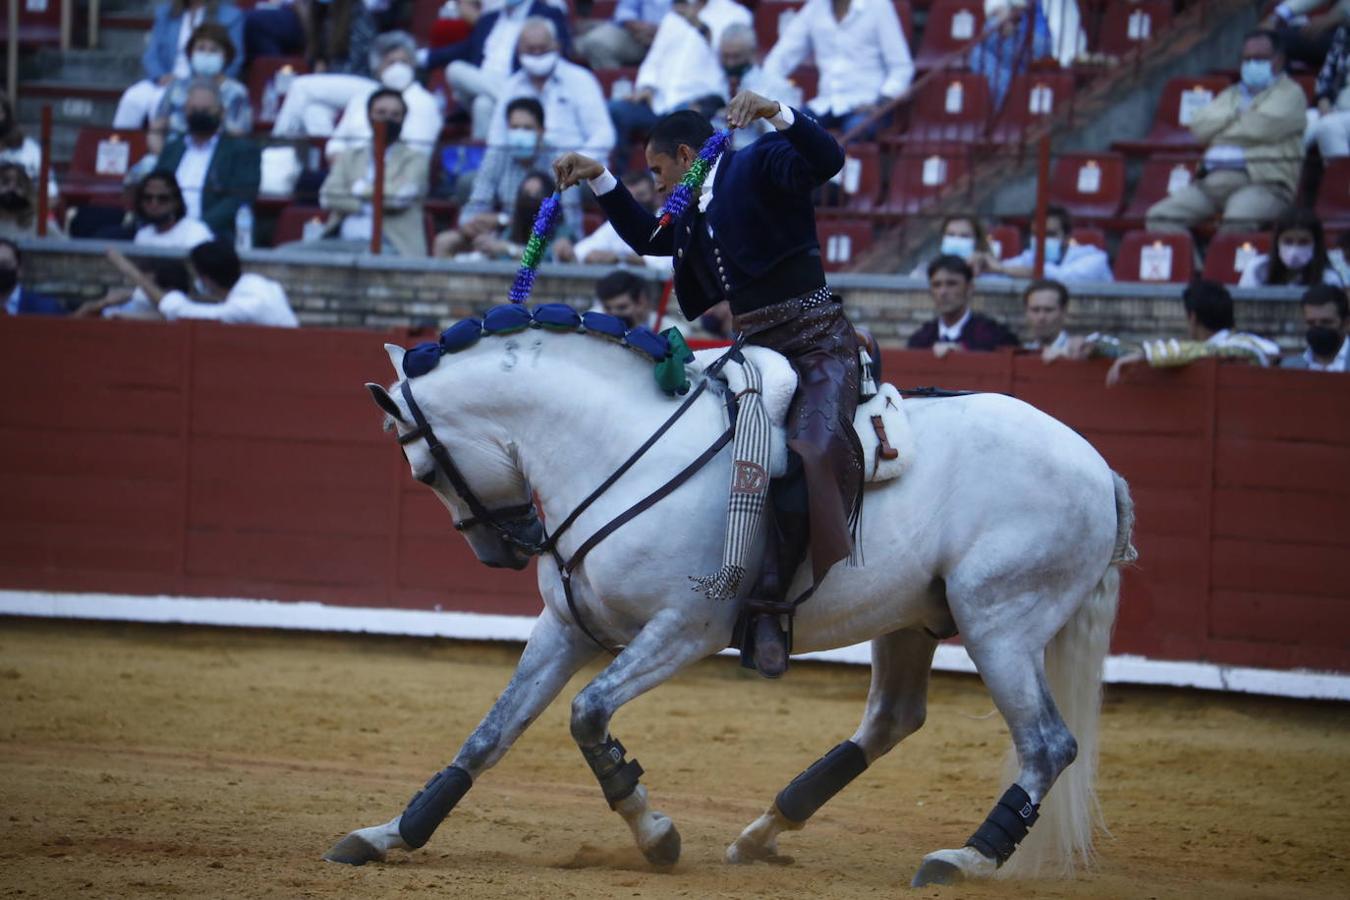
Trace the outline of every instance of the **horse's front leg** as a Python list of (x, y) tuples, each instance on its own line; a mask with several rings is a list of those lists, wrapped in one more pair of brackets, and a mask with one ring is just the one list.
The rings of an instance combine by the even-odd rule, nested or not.
[(498, 762), (529, 724), (546, 708), (572, 676), (597, 653), (596, 647), (574, 629), (566, 626), (546, 609), (537, 621), (513, 677), (494, 705), (463, 745), (451, 764), (436, 775), (411, 799), (404, 811), (389, 822), (351, 832), (324, 855), (324, 860), (355, 865), (382, 860), (390, 849), (410, 850), (422, 847), (480, 774)]
[(645, 858), (654, 865), (671, 866), (679, 860), (682, 839), (669, 817), (649, 807), (647, 790), (637, 781), (643, 772), (636, 760), (625, 760), (625, 747), (611, 736), (608, 725), (614, 713), (624, 704), (669, 679), (682, 668), (720, 649), (726, 641), (714, 639), (704, 621), (694, 622), (678, 611), (668, 610), (651, 619), (632, 643), (575, 698), (572, 705), (571, 732), (611, 807), (625, 820)]

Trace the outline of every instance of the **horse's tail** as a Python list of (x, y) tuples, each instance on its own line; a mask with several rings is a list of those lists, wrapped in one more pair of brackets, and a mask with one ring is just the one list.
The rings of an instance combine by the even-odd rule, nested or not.
[[(1118, 605), (1120, 578), (1119, 567), (1138, 558), (1131, 540), (1135, 512), (1126, 481), (1113, 471), (1117, 534), (1110, 563), (1096, 587), (1045, 649), (1046, 673), (1058, 710), (1077, 742), (1077, 758), (1060, 776), (1042, 803), (1040, 820), (1002, 871), (1014, 876), (1055, 875), (1068, 876), (1092, 863), (1094, 828), (1106, 830), (1095, 788), (1103, 669)], [(1017, 775), (1016, 752), (1010, 755), (1012, 779)]]

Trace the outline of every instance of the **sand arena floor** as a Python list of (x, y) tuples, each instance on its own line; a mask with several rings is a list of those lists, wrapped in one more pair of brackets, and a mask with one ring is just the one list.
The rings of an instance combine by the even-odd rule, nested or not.
[(994, 801), (1005, 732), (980, 683), (969, 677), (938, 675), (932, 688), (928, 724), (779, 846), (794, 865), (731, 867), (720, 861), (725, 846), (787, 780), (855, 728), (868, 684), (864, 668), (800, 664), (780, 683), (764, 682), (724, 658), (706, 662), (618, 713), (613, 730), (643, 764), (656, 806), (676, 818), (685, 854), (673, 871), (656, 871), (644, 862), (621, 821), (608, 810), (568, 735), (565, 698), (549, 709), (496, 769), (483, 777), (425, 850), (361, 869), (322, 863), (319, 856), (345, 831), (391, 818), (428, 776), (444, 765), (507, 680), (519, 648), (434, 641), (0, 619), (0, 895), (11, 897), (192, 897), (777, 898), (800, 897), (1324, 898), (1350, 896), (1350, 706), (1135, 688), (1110, 688), (1104, 713), (1101, 795), (1114, 836), (1101, 839), (1102, 860), (1096, 871), (1073, 882), (997, 883), (911, 891), (905, 886), (925, 851), (960, 844)]

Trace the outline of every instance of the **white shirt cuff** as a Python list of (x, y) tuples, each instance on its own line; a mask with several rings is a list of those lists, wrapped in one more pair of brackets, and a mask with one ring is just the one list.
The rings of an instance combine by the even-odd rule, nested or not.
[(615, 189), (618, 183), (614, 175), (606, 168), (600, 175), (588, 181), (590, 188), (597, 197), (606, 194)]
[(779, 112), (768, 119), (777, 130), (781, 131), (791, 127), (795, 120), (795, 115), (791, 107), (780, 102), (779, 105)]

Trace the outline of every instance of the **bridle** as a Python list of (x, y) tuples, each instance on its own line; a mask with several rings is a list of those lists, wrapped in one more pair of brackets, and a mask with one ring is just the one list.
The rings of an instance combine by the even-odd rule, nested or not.
[[(709, 462), (734, 436), (737, 398), (728, 390), (725, 395), (729, 420), (727, 428), (701, 455), (661, 486), (607, 523), (585, 540), (570, 557), (564, 558), (558, 549), (558, 541), (585, 511), (611, 487), (680, 419), (729, 361), (741, 361), (744, 337), (740, 336), (723, 355), (705, 368), (703, 376), (677, 409), (640, 447), (577, 506), (550, 535), (545, 529), (542, 542), (526, 537), (526, 531), (540, 522), (533, 502), (494, 509), (487, 508), (467, 482), (416, 402), (408, 378), (400, 382), (400, 390), (416, 427), (397, 438), (401, 447), (424, 438), (435, 464), (470, 510), (472, 516), (454, 522), (455, 529), (462, 532), (478, 527), (488, 527), (505, 543), (530, 555), (551, 554), (558, 567), (566, 600), (573, 619), (585, 635), (601, 648), (613, 654), (618, 652), (598, 639), (584, 623), (575, 602), (571, 585), (572, 575), (590, 551), (607, 537), (670, 494)], [(429, 485), (435, 482), (435, 474), (418, 479)]]

